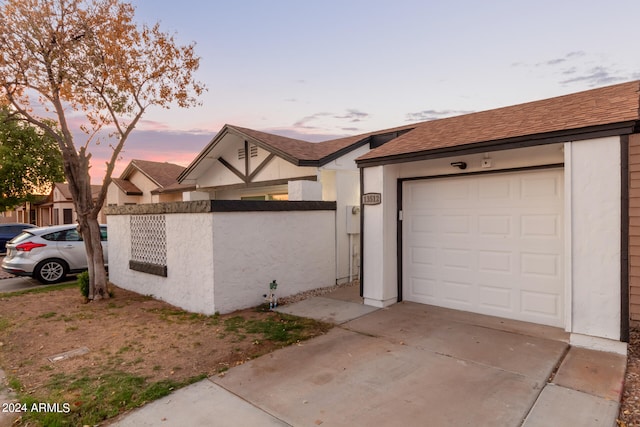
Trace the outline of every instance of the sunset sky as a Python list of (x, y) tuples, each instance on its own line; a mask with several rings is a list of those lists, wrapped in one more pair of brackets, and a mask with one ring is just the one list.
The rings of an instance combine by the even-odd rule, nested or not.
[[(634, 0), (491, 1), (461, 0), (436, 1), (422, 0), (367, 1), (241, 0), (227, 1), (169, 0), (135, 0), (137, 20), (151, 24), (159, 21), (162, 29), (174, 34), (181, 44), (194, 42), (202, 63), (196, 77), (209, 87), (200, 107), (190, 109), (150, 110), (130, 138), (114, 176), (118, 175), (131, 159), (166, 161), (187, 165), (225, 123), (315, 141), (536, 100), (640, 78), (640, 53), (636, 45), (640, 1)], [(93, 182), (100, 183), (107, 146), (94, 149)]]

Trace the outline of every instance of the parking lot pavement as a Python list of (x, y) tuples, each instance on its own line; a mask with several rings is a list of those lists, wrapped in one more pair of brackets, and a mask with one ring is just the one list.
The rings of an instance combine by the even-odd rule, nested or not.
[[(6, 272), (0, 268), (0, 280), (15, 277), (15, 276)], [(4, 256), (0, 256), (0, 263), (1, 265), (3, 258), (4, 260)]]

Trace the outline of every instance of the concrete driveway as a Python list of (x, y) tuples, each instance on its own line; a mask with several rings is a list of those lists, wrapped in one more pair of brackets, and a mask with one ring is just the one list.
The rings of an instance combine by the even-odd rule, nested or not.
[(625, 356), (569, 347), (566, 334), (558, 329), (409, 303), (400, 303), (385, 309), (375, 310), (357, 303), (322, 297), (316, 297), (281, 309), (289, 312), (337, 321), (340, 325), (321, 337), (264, 356), (229, 370), (224, 376), (217, 376), (193, 385), (129, 415), (115, 425), (197, 425), (386, 426), (405, 425), (452, 426), (543, 426), (554, 425), (611, 426), (615, 424), (626, 363)]

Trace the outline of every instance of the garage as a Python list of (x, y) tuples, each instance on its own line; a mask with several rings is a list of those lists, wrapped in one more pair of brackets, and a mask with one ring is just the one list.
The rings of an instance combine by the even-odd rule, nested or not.
[(495, 173), (482, 173), (440, 178), (406, 179), (401, 182), (401, 196), (402, 215), (401, 228), (402, 296), (403, 300), (560, 327), (565, 327), (564, 249), (565, 245), (563, 227), (564, 221), (563, 168), (551, 168)]

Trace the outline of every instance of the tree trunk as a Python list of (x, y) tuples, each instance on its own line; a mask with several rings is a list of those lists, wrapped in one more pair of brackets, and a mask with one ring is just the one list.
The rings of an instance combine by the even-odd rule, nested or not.
[(98, 300), (104, 298), (109, 298), (106, 271), (104, 266), (103, 249), (101, 242), (101, 238), (100, 227), (97, 218), (89, 216), (82, 218), (78, 215), (79, 228), (83, 238), (87, 256), (89, 280), (90, 285), (88, 298), (91, 300)]
[(64, 162), (70, 187), (76, 209), (79, 232), (82, 236), (86, 250), (89, 279), (89, 300), (96, 300), (109, 297), (107, 289), (107, 277), (104, 265), (103, 250), (101, 243), (101, 235), (98, 220), (100, 201), (94, 202), (93, 197), (89, 172), (89, 158), (81, 148), (79, 155), (70, 162)]

